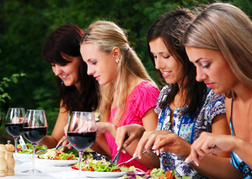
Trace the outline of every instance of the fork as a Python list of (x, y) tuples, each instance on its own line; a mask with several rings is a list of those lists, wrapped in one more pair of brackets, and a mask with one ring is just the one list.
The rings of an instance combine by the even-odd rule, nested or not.
[[(138, 156), (138, 155), (134, 157), (133, 157), (130, 159), (124, 162), (122, 162), (116, 165), (118, 166), (129, 162), (137, 158)], [(143, 154), (147, 152), (145, 149), (142, 153)], [(152, 151), (152, 153), (151, 154), (157, 153), (155, 152), (157, 151)]]
[(187, 165), (193, 161), (193, 159), (191, 159), (191, 160), (187, 162), (183, 161), (183, 162), (176, 165), (175, 166), (172, 171), (171, 174), (171, 176), (174, 176), (175, 175), (175, 171), (177, 167), (184, 164), (185, 165)]
[(67, 147), (71, 144), (69, 143), (70, 144), (60, 146), (59, 148), (58, 146), (57, 152), (60, 152), (60, 149), (63, 147)]

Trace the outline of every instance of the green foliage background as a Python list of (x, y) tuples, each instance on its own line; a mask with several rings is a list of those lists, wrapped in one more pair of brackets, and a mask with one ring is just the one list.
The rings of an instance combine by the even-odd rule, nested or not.
[[(27, 75), (19, 79), (17, 83), (12, 83), (5, 90), (11, 96), (11, 100), (7, 99), (5, 103), (0, 103), (0, 108), (2, 112), (2, 119), (5, 119), (5, 113), (9, 107), (23, 107), (26, 109), (45, 109), (49, 126), (48, 135), (52, 130), (58, 114), (59, 102), (53, 102), (57, 97), (57, 95), (53, 95), (56, 89), (56, 79), (49, 64), (42, 59), (41, 53), (43, 44), (50, 33), (57, 27), (66, 23), (71, 23), (76, 25), (84, 30), (95, 20), (101, 19), (114, 21), (127, 31), (130, 44), (136, 51), (141, 58), (146, 68), (155, 81), (157, 81), (155, 69), (148, 56), (146, 48), (146, 34), (151, 24), (165, 12), (169, 11), (181, 6), (189, 8), (196, 5), (212, 3), (215, 0), (132, 0), (34, 0), (0, 0), (0, 47), (1, 51), (0, 56), (0, 78), (9, 77), (14, 73), (24, 73)], [(221, 2), (229, 2), (239, 7), (251, 17), (252, 15), (252, 4), (250, 0), (224, 0)], [(3, 124), (0, 130), (0, 136), (5, 133)]]

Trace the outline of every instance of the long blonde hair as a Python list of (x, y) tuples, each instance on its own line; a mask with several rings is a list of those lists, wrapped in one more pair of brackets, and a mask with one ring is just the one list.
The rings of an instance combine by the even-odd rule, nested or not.
[[(128, 77), (131, 75), (139, 77), (143, 79), (154, 83), (148, 74), (146, 70), (141, 61), (133, 49), (129, 47), (129, 43), (123, 29), (118, 26), (113, 22), (109, 21), (96, 21), (89, 26), (84, 35), (81, 42), (86, 44), (88, 43), (97, 44), (99, 45), (99, 49), (105, 52), (111, 52), (114, 47), (118, 47), (121, 52), (121, 57), (117, 67), (117, 74), (116, 83), (109, 82), (108, 84), (100, 86), (101, 90), (101, 99), (99, 107), (101, 113), (100, 120), (108, 122), (111, 110), (112, 102), (116, 104), (117, 108), (117, 112), (113, 120), (113, 123), (118, 124), (120, 123), (120, 119), (123, 115), (125, 111), (127, 96), (128, 98), (128, 91), (130, 82)], [(113, 99), (113, 95), (116, 90), (119, 95), (117, 99)]]
[[(238, 8), (232, 5), (225, 3), (213, 3), (200, 13), (196, 19), (192, 23), (187, 30), (184, 37), (184, 45), (215, 50), (219, 50), (227, 61), (232, 71), (238, 80), (239, 80), (250, 88), (252, 88), (252, 23), (249, 17), (242, 11)], [(236, 96), (235, 92), (231, 90), (226, 93), (227, 97), (231, 97), (235, 98)]]

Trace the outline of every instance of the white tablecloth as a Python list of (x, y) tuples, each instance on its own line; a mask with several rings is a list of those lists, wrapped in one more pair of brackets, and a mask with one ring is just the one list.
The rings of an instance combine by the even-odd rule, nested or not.
[[(71, 166), (48, 166), (38, 163), (35, 162), (35, 168), (41, 171), (43, 173), (38, 173), (34, 175), (26, 173), (22, 173), (22, 171), (25, 171), (31, 168), (32, 168), (32, 163), (26, 160), (25, 162), (20, 164), (16, 164), (14, 170), (16, 175), (12, 176), (0, 177), (0, 178), (13, 179), (35, 179), (33, 178), (40, 179), (57, 179), (61, 178), (65, 179), (78, 178), (78, 170), (75, 170), (71, 169)], [(82, 178), (86, 178), (84, 174), (82, 172)], [(102, 178), (95, 178), (98, 179), (106, 179), (101, 177), (104, 177), (102, 176), (100, 177)]]

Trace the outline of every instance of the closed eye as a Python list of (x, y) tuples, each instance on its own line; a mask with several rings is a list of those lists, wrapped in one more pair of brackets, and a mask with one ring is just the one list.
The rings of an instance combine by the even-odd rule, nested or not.
[(211, 63), (206, 63), (208, 64), (202, 64), (203, 68), (209, 68), (210, 64)]

